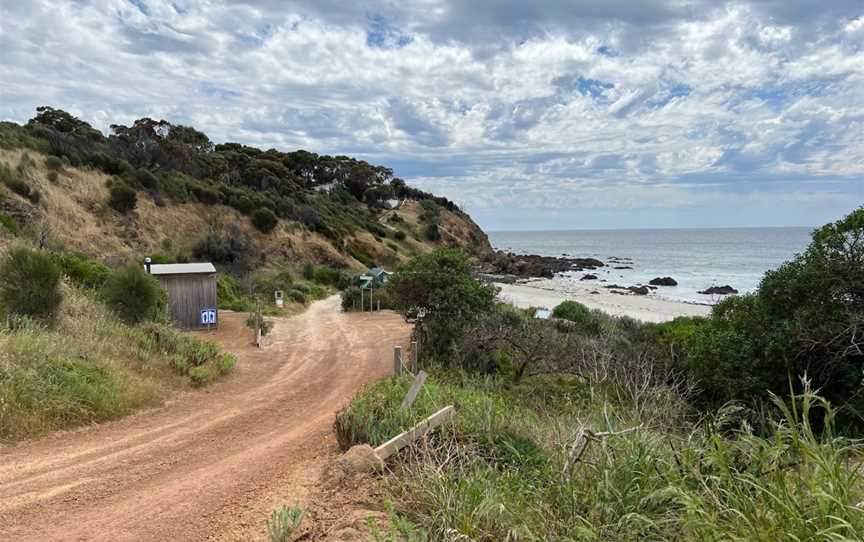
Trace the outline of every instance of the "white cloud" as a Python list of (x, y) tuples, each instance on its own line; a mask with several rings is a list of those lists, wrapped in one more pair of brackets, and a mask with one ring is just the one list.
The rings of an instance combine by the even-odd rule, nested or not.
[(751, 197), (780, 182), (789, 189), (765, 211), (785, 220), (800, 207), (788, 199), (803, 198), (836, 206), (838, 198), (816, 198), (819, 179), (831, 179), (831, 194), (844, 193), (847, 202), (861, 197), (864, 157), (864, 7), (845, 0), (819, 2), (819, 9), (772, 0), (720, 4), (698, 0), (685, 4), (660, 0), (636, 4), (622, 0), (471, 3), (440, 0), (356, 3), (287, 1), (222, 2), (93, 0), (86, 2), (45, 1), (41, 3), (0, 3), (0, 118), (25, 122), (42, 103), (64, 108), (102, 129), (146, 115), (195, 125), (213, 138), (286, 149), (302, 147), (318, 152), (355, 154), (396, 167), (396, 173), (425, 186), (437, 188), (471, 208), (509, 210), (679, 208), (706, 205), (706, 198)]

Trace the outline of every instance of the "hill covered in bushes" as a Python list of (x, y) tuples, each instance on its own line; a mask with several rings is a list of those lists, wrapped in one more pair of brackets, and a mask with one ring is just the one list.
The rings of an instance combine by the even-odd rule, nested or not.
[(142, 117), (129, 126), (113, 124), (107, 136), (68, 112), (42, 106), (26, 125), (0, 122), (0, 224), (9, 234), (25, 231), (115, 265), (150, 254), (178, 261), (206, 258), (236, 269), (303, 261), (344, 268), (378, 265), (392, 266), (437, 246), (459, 247), (479, 257), (492, 251), (484, 233), (452, 201), (412, 188), (389, 169), (346, 156), (326, 156), (302, 150), (291, 152), (259, 149), (235, 143), (214, 144), (205, 134), (193, 128)]

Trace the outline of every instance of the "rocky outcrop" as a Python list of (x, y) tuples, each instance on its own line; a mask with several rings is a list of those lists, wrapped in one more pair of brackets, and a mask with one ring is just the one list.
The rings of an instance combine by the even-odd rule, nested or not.
[(698, 292), (699, 294), (710, 295), (722, 295), (739, 294), (738, 290), (728, 285), (723, 286), (713, 286), (704, 290)]
[(579, 279), (582, 281), (592, 280), (596, 280), (599, 278), (595, 275), (591, 274), (585, 274)]
[(606, 265), (601, 261), (593, 258), (572, 258), (531, 255), (520, 255), (499, 251), (484, 260), (478, 267), (478, 272), (484, 274), (493, 274), (514, 275), (520, 277), (535, 277), (552, 278), (557, 274), (569, 271), (576, 271), (593, 270)]
[(674, 278), (670, 277), (658, 277), (649, 281), (649, 285), (660, 286), (677, 286), (678, 284)]
[(636, 295), (647, 295), (650, 291), (650, 289), (646, 286), (632, 286), (628, 288), (629, 291)]

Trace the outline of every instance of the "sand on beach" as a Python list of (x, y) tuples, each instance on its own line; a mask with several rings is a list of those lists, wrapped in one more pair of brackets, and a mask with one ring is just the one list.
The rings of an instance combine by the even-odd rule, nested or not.
[(651, 294), (644, 296), (615, 294), (597, 284), (587, 285), (556, 277), (552, 279), (540, 279), (525, 283), (511, 284), (495, 283), (501, 290), (499, 298), (520, 308), (535, 307), (553, 308), (565, 300), (577, 301), (592, 309), (598, 309), (613, 316), (626, 316), (646, 322), (661, 322), (668, 321), (680, 316), (707, 316), (711, 310), (710, 306), (663, 299)]

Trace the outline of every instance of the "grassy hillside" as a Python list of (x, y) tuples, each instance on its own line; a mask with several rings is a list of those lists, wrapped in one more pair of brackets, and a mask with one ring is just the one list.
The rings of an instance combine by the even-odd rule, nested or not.
[[(491, 251), (486, 235), (451, 202), (411, 188), (385, 168), (346, 157), (320, 156), (303, 151), (291, 153), (259, 150), (235, 144), (214, 145), (195, 129), (142, 119), (130, 127), (115, 126), (110, 138), (63, 112), (44, 108), (27, 126), (0, 122), (0, 227), (93, 256), (113, 266), (150, 254), (173, 260), (216, 259), (200, 247), (207, 238), (241, 248), (244, 270), (289, 263), (308, 262), (349, 269), (375, 265), (392, 267), (411, 256), (441, 245), (458, 246), (479, 257)], [(219, 264), (235, 264), (235, 254), (227, 254)], [(398, 209), (389, 209), (393, 201), (399, 201)]]
[(94, 299), (94, 293), (66, 282), (60, 288), (62, 300), (59, 312), (50, 325), (17, 315), (8, 315), (0, 332), (0, 443), (38, 436), (51, 431), (120, 417), (142, 407), (156, 406), (177, 390), (204, 383), (230, 371), (234, 364), (234, 356), (221, 354), (217, 346), (177, 332), (167, 326), (153, 323), (132, 326), (124, 324), (104, 305)]

